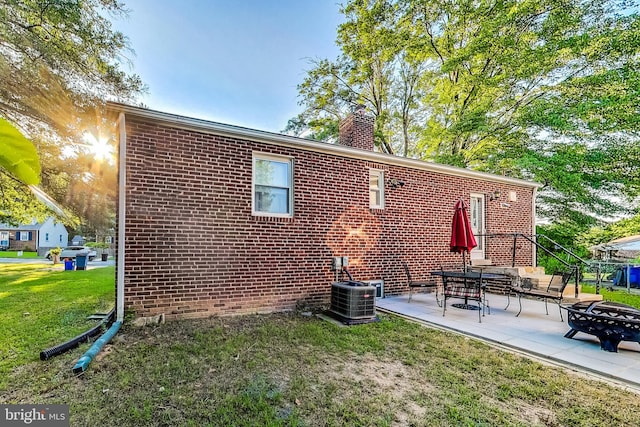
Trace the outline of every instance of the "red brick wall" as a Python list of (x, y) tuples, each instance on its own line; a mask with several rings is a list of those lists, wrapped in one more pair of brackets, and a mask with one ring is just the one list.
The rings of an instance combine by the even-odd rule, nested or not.
[(339, 140), (341, 145), (372, 151), (374, 147), (374, 129), (375, 117), (365, 114), (365, 108), (358, 108), (354, 113), (349, 115), (346, 119), (342, 121), (339, 127)]
[[(407, 260), (416, 279), (424, 278), (441, 263), (459, 262), (460, 254), (450, 253), (448, 247), (454, 203), (462, 196), (468, 203), (471, 192), (516, 191), (519, 199), (508, 208), (500, 208), (498, 201), (487, 202), (487, 228), (489, 232), (532, 232), (532, 189), (423, 171), (178, 129), (148, 123), (127, 115), (125, 305), (143, 317), (163, 312), (169, 317), (190, 317), (248, 313), (293, 309), (297, 304), (328, 305), (334, 273), (330, 269), (332, 256), (349, 256), (351, 264), (349, 268), (356, 280), (384, 279), (386, 294), (406, 293), (406, 280), (399, 260)], [(276, 218), (253, 216), (251, 210), (252, 155), (254, 151), (294, 157), (294, 218)], [(396, 189), (385, 186), (385, 209), (369, 210), (369, 168), (384, 168), (386, 181), (394, 177), (406, 184)], [(497, 263), (511, 263), (511, 243), (510, 239), (493, 239), (488, 242), (487, 256)], [(531, 264), (531, 247), (519, 250), (518, 263)]]
[(16, 232), (12, 231), (9, 232), (9, 248), (12, 250), (22, 250), (35, 251), (37, 235), (37, 231), (33, 230), (34, 231), (20, 231), (20, 233), (31, 233), (31, 240), (16, 240)]

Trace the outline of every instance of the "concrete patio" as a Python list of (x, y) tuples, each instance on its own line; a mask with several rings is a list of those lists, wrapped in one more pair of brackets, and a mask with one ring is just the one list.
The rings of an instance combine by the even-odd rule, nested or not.
[(635, 391), (640, 393), (640, 344), (633, 342), (621, 342), (618, 348), (618, 353), (602, 351), (597, 337), (579, 332), (573, 339), (564, 338), (564, 334), (570, 329), (567, 323), (567, 313), (564, 309), (561, 322), (557, 304), (549, 303), (549, 315), (545, 315), (545, 307), (542, 301), (523, 299), (523, 310), (519, 317), (515, 316), (518, 310), (517, 297), (511, 297), (511, 304), (506, 311), (507, 297), (503, 295), (488, 294), (487, 298), (491, 308), (491, 315), (485, 315), (479, 324), (477, 311), (467, 310), (451, 307), (451, 303), (461, 302), (454, 299), (448, 301), (446, 314), (443, 318), (443, 309), (437, 305), (434, 293), (414, 294), (409, 304), (407, 295), (385, 297), (377, 300), (376, 304), (378, 311), (393, 313), (429, 326), (459, 333), (479, 339), (495, 346), (565, 368), (595, 378), (601, 379)]

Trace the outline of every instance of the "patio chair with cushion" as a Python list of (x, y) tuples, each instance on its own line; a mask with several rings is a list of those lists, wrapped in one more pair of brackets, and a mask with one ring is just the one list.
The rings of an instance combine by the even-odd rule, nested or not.
[(406, 262), (402, 261), (406, 276), (410, 293), (408, 302), (411, 302), (412, 294), (416, 288), (427, 289), (435, 289), (435, 293), (436, 303), (441, 307), (441, 303), (438, 297), (438, 283), (435, 281), (415, 281), (413, 280), (408, 266)]
[(521, 284), (512, 288), (513, 292), (518, 295), (519, 309), (518, 313), (516, 315), (517, 318), (522, 310), (522, 305), (521, 300), (523, 296), (526, 296), (544, 300), (546, 313), (548, 315), (548, 308), (547, 301), (551, 300), (557, 303), (560, 311), (560, 320), (563, 321), (561, 306), (564, 291), (575, 271), (575, 269), (569, 272), (555, 271), (552, 276), (547, 288), (533, 288), (531, 280), (522, 280)]
[(453, 298), (460, 299), (464, 299), (464, 304), (454, 304), (454, 307), (466, 309), (476, 309), (475, 305), (468, 304), (471, 301), (477, 302), (477, 306), (479, 322), (481, 322), (481, 315), (485, 316), (485, 308), (490, 315), (490, 308), (485, 295), (485, 289), (486, 285), (483, 281), (482, 276), (482, 272), (467, 272), (445, 271), (442, 267), (441, 269), (443, 284), (443, 317), (447, 309), (447, 300)]

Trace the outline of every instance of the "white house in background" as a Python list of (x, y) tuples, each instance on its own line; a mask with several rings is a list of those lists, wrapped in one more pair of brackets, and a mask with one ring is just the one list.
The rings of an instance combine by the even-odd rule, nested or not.
[(616, 239), (609, 242), (597, 245), (590, 248), (597, 259), (610, 260), (626, 261), (634, 259), (640, 256), (640, 234)]
[(16, 227), (8, 224), (0, 223), (0, 245), (3, 249), (18, 250), (36, 250), (41, 257), (50, 249), (58, 246), (63, 247), (67, 245), (69, 237), (68, 232), (63, 224), (56, 221), (53, 217), (49, 217), (41, 223), (34, 220), (31, 224), (23, 224)]

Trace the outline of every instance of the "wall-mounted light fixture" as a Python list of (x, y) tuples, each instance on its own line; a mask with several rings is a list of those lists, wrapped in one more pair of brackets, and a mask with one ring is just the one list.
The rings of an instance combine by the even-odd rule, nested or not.
[(499, 199), (501, 195), (501, 192), (497, 190), (487, 195), (489, 200), (492, 201)]
[(389, 186), (390, 184), (391, 188), (396, 189), (396, 188), (404, 186), (405, 183), (402, 181), (395, 178), (393, 178), (389, 180)]

